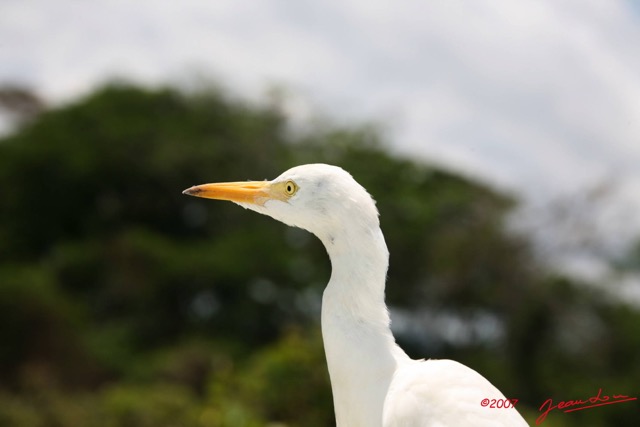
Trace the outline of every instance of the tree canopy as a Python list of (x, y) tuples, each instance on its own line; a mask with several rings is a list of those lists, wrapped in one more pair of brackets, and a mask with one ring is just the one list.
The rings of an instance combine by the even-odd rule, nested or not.
[[(372, 126), (341, 127), (330, 123), (302, 132), (291, 132), (287, 116), (275, 105), (254, 105), (213, 89), (189, 93), (171, 88), (151, 89), (111, 84), (72, 104), (43, 110), (0, 143), (0, 425), (33, 426), (258, 426), (268, 425), (325, 426), (334, 424), (330, 389), (319, 330), (319, 304), (331, 268), (323, 248), (313, 236), (228, 204), (183, 197), (180, 191), (196, 183), (272, 178), (294, 165), (322, 161), (344, 167), (376, 198), (391, 255), (387, 294), (398, 342), (414, 357), (455, 358), (484, 374), (510, 397), (519, 398), (521, 411), (533, 422), (544, 399), (586, 399), (602, 388), (605, 393), (634, 394), (640, 381), (640, 315), (637, 309), (606, 298), (599, 292), (549, 271), (534, 261), (526, 237), (512, 234), (504, 224), (515, 201), (483, 185), (421, 161), (390, 155), (380, 133)], [(548, 416), (547, 426), (631, 425), (640, 418), (638, 404), (619, 404), (609, 408)]]

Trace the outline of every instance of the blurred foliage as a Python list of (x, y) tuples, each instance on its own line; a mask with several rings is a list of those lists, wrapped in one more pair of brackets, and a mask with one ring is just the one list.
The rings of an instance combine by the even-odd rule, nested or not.
[[(303, 132), (293, 132), (278, 105), (250, 105), (211, 88), (190, 94), (173, 89), (152, 90), (113, 84), (76, 103), (41, 112), (0, 143), (0, 426), (325, 426), (333, 424), (332, 400), (319, 330), (319, 303), (331, 269), (323, 247), (314, 237), (233, 205), (183, 197), (180, 191), (194, 184), (217, 181), (272, 178), (293, 165), (312, 162), (334, 163), (350, 171), (376, 198), (391, 257), (387, 299), (399, 321), (395, 330), (399, 341), (413, 357), (455, 358), (490, 378), (508, 397), (520, 398), (520, 410), (532, 423), (543, 400), (585, 399), (597, 393), (639, 395), (640, 315), (637, 309), (605, 297), (604, 293), (548, 272), (534, 261), (526, 238), (506, 232), (505, 219), (516, 202), (479, 184), (419, 161), (389, 156), (375, 126), (345, 128), (326, 123)], [(640, 404), (628, 403), (585, 411), (549, 415), (545, 426), (632, 426), (640, 419)]]

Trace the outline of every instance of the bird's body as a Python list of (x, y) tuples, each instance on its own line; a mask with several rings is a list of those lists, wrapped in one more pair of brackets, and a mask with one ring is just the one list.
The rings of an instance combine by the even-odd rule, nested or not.
[(244, 207), (268, 215), (289, 225), (303, 228), (315, 234), (324, 244), (331, 260), (332, 275), (323, 295), (321, 324), (325, 350), (332, 388), (337, 427), (395, 427), (504, 426), (515, 427), (527, 425), (515, 409), (494, 409), (481, 406), (482, 399), (505, 399), (492, 384), (471, 368), (450, 360), (411, 360), (396, 343), (390, 329), (389, 315), (384, 299), (385, 283), (388, 264), (388, 250), (379, 225), (378, 214), (373, 198), (346, 171), (334, 166), (314, 164), (292, 168), (271, 182), (241, 182), (221, 184), (207, 184), (190, 188), (184, 193), (196, 196), (234, 201)]

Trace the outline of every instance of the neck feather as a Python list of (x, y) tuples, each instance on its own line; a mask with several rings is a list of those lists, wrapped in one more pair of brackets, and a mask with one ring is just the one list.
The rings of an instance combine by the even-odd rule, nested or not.
[[(378, 225), (370, 229), (352, 229), (338, 235), (321, 237), (331, 258), (332, 275), (323, 296), (322, 317), (322, 328), (325, 350), (331, 381), (338, 426), (377, 426), (381, 423), (383, 402), (390, 382), (399, 360), (407, 357), (396, 344), (389, 328), (389, 315), (384, 300), (385, 281), (388, 264), (388, 249)], [(375, 412), (370, 408), (378, 408), (380, 413)]]

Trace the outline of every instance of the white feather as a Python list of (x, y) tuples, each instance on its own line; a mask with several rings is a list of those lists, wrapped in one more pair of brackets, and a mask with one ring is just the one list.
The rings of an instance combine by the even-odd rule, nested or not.
[(301, 227), (315, 234), (324, 244), (331, 260), (332, 276), (323, 294), (322, 317), (322, 332), (333, 394), (337, 427), (375, 427), (522, 426), (528, 425), (515, 409), (494, 409), (481, 406), (482, 399), (502, 399), (506, 398), (491, 383), (471, 368), (450, 360), (412, 361), (396, 344), (389, 327), (389, 315), (384, 299), (385, 282), (388, 265), (388, 250), (379, 225), (378, 214), (374, 200), (348, 173), (338, 167), (321, 164), (294, 167), (277, 178), (272, 183), (294, 181), (300, 189), (288, 201), (270, 200), (262, 206), (247, 204), (242, 205), (293, 226)]

